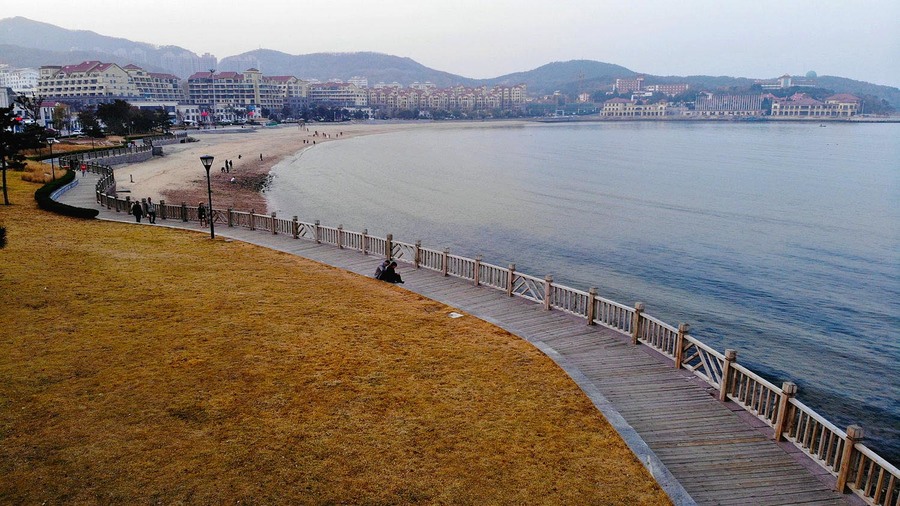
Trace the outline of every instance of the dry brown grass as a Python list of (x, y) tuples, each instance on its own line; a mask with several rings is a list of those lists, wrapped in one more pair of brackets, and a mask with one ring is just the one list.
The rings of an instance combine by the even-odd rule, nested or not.
[(25, 169), (21, 173), (21, 178), (23, 181), (42, 184), (46, 184), (54, 179), (54, 173), (56, 178), (60, 178), (65, 174), (65, 170), (61, 169), (58, 165), (39, 161), (27, 160)]
[(407, 504), (666, 504), (666, 496), (584, 395), (548, 358), (520, 339), (473, 317), (449, 319), (451, 308), (392, 286), (298, 258), (238, 242), (211, 241), (204, 235), (155, 227), (74, 220), (37, 211), (30, 197), (36, 186), (12, 180), (10, 207), (0, 206), (0, 223), (8, 228), (9, 246), (0, 252), (0, 503), (116, 503)]

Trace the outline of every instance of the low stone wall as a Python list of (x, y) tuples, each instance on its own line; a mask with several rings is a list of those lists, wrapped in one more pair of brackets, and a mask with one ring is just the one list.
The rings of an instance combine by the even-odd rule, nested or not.
[(113, 165), (137, 163), (152, 159), (153, 154), (150, 150), (139, 152), (122, 154), (104, 157), (96, 159), (97, 162), (101, 162), (108, 165)]

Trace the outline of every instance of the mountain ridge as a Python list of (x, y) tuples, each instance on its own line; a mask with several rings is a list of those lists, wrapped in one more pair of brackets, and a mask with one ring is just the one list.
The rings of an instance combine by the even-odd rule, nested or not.
[[(271, 49), (258, 49), (219, 59), (218, 70), (242, 71), (253, 66), (267, 75), (293, 75), (297, 77), (324, 80), (335, 78), (347, 80), (354, 76), (364, 76), (372, 84), (380, 82), (397, 82), (405, 86), (417, 82), (431, 82), (440, 87), (459, 85), (468, 86), (526, 84), (530, 95), (548, 95), (558, 91), (571, 95), (602, 90), (617, 79), (644, 75), (648, 83), (686, 82), (696, 87), (722, 88), (747, 87), (759, 78), (724, 76), (659, 76), (634, 71), (619, 65), (591, 60), (575, 60), (551, 62), (533, 69), (489, 78), (475, 79), (427, 67), (410, 58), (374, 52), (291, 54)], [(98, 60), (125, 65), (134, 63), (150, 71), (171, 73), (183, 78), (203, 68), (196, 62), (202, 57), (187, 49), (172, 45), (159, 45), (106, 36), (87, 30), (72, 30), (18, 16), (0, 20), (0, 53), (6, 61), (0, 62), (22, 67), (38, 67), (42, 65), (66, 65), (88, 60)], [(817, 81), (820, 86), (841, 93), (867, 94), (880, 97), (900, 110), (900, 89), (838, 76), (818, 76)]]

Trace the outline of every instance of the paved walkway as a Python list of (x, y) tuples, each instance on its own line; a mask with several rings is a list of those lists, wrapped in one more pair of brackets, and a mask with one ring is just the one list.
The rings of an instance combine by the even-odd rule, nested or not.
[[(540, 306), (487, 287), (474, 287), (471, 283), (423, 269), (401, 268), (405, 288), (495, 324), (534, 344), (557, 363), (573, 378), (620, 434), (676, 504), (750, 505), (755, 504), (861, 504), (856, 496), (833, 492), (833, 477), (788, 443), (774, 443), (771, 429), (732, 403), (720, 403), (709, 391), (709, 387), (684, 370), (674, 370), (673, 363), (646, 346), (634, 346), (628, 337), (600, 326), (587, 326), (584, 320), (558, 311), (544, 311)], [(370, 276), (382, 258), (292, 237), (216, 224), (216, 235), (255, 244)], [(78, 177), (79, 185), (65, 193), (59, 200), (78, 207), (99, 208), (94, 197), (95, 176)], [(207, 232), (196, 223), (157, 219), (157, 225)], [(102, 209), (98, 219), (134, 222), (132, 215)]]

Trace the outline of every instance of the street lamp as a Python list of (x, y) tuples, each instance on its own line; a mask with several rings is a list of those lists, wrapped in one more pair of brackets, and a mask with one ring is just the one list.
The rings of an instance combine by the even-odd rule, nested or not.
[(55, 170), (52, 147), (53, 149), (53, 142), (48, 141), (49, 149), (50, 153), (51, 167), (51, 176), (53, 181), (55, 181)]
[(212, 209), (210, 174), (210, 169), (213, 163), (214, 157), (210, 155), (205, 155), (200, 157), (200, 159), (206, 171), (208, 187), (208, 205), (207, 216), (210, 227), (211, 239), (215, 239)]

